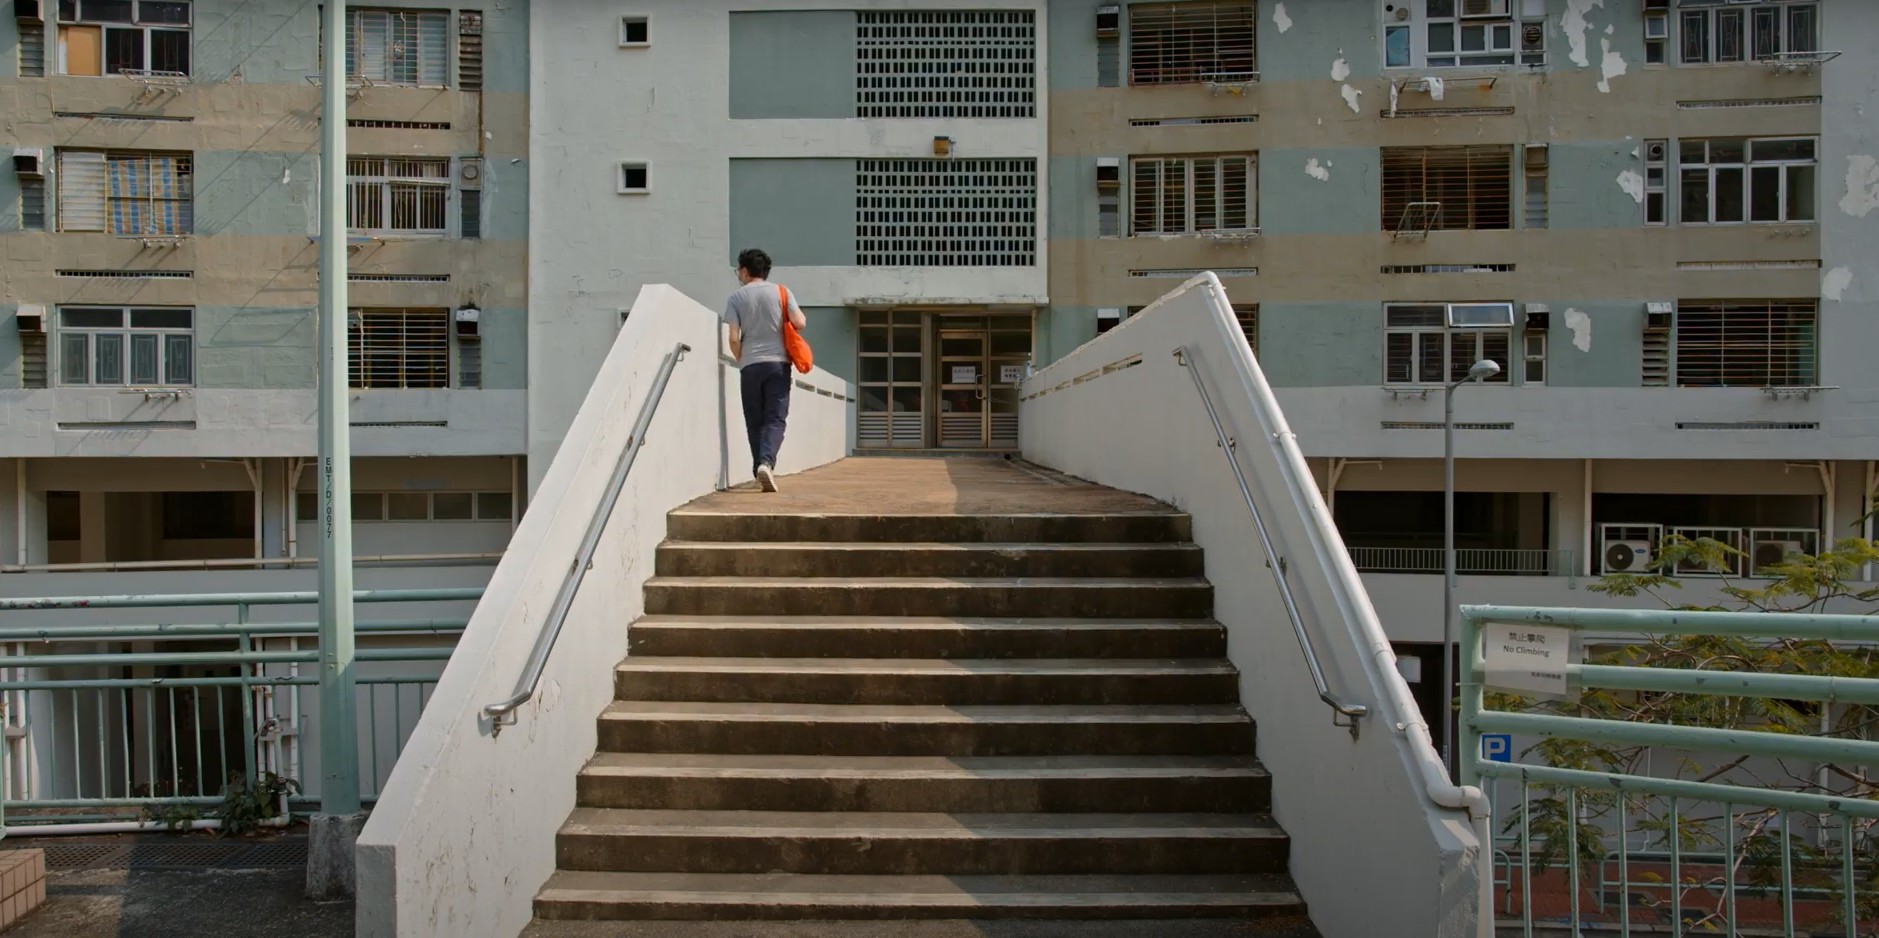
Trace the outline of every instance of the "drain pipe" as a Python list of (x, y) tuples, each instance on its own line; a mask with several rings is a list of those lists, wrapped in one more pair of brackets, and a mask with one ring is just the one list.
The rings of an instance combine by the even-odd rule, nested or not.
[[(173, 825), (162, 821), (87, 822), (60, 824), (9, 826), (6, 830), (7, 838), (38, 836), (81, 836), (149, 832), (177, 832), (221, 829), (224, 823), (219, 819), (199, 819)], [(257, 827), (285, 829), (290, 821), (284, 816), (257, 822)]]

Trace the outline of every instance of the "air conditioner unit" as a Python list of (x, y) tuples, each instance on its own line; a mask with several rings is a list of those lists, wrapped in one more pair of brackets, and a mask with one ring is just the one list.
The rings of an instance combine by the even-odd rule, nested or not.
[(480, 190), (483, 184), (484, 170), (484, 161), (480, 158), (463, 158), (459, 160), (458, 175), (460, 188), (467, 190)]
[(1802, 541), (1785, 539), (1755, 540), (1751, 553), (1752, 569), (1759, 574), (1765, 569), (1784, 562), (1789, 556), (1806, 552)]
[(44, 305), (34, 304), (22, 304), (15, 311), (17, 331), (23, 334), (43, 334), (46, 330), (46, 309)]
[(479, 339), (479, 330), (480, 310), (473, 306), (464, 306), (454, 311), (455, 334), (461, 339)]
[(1509, 17), (1509, 0), (1462, 0), (1462, 9), (1461, 14), (1463, 18), (1486, 17)]
[(1116, 157), (1098, 157), (1096, 163), (1096, 185), (1099, 190), (1106, 190), (1119, 189), (1121, 182), (1121, 159)]
[(1649, 570), (1654, 560), (1651, 542), (1643, 540), (1621, 540), (1607, 542), (1604, 546), (1602, 571), (1606, 573), (1630, 573), (1645, 572)]
[[(1671, 533), (1693, 542), (1708, 538), (1736, 551), (1740, 551), (1744, 544), (1743, 530), (1739, 528), (1677, 527), (1671, 529)], [(1699, 576), (1740, 575), (1742, 562), (1739, 554), (1730, 554), (1723, 558), (1720, 565), (1708, 563), (1693, 557), (1683, 560), (1676, 565), (1675, 572), (1680, 575)]]
[(44, 22), (41, 0), (15, 0), (14, 6), (17, 20), (21, 22), (40, 23)]
[(1530, 171), (1543, 170), (1548, 167), (1549, 151), (1548, 145), (1543, 143), (1531, 143), (1524, 146), (1524, 164), (1526, 169)]
[(1098, 7), (1096, 11), (1096, 36), (1101, 38), (1119, 37), (1121, 12), (1119, 5), (1104, 5)]
[(13, 155), (13, 169), (17, 175), (29, 177), (39, 177), (44, 175), (44, 159), (43, 150), (39, 148), (15, 148)]

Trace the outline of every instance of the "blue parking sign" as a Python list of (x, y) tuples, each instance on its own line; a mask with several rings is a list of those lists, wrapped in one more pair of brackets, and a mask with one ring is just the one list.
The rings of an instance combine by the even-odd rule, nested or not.
[(1511, 734), (1482, 734), (1480, 738), (1481, 746), (1481, 758), (1486, 761), (1508, 763), (1512, 762), (1511, 745)]

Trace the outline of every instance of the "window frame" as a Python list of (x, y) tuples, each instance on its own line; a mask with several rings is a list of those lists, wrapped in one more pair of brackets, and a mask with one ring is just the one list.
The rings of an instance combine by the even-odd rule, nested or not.
[[(1492, 358), (1488, 343), (1498, 336), (1503, 350), (1500, 359), (1495, 359), (1502, 369), (1480, 383), (1512, 386), (1514, 382), (1511, 358), (1515, 350), (1515, 325), (1485, 327), (1447, 325), (1453, 321), (1455, 307), (1504, 305), (1511, 311), (1514, 305), (1511, 301), (1470, 301), (1440, 302), (1391, 301), (1383, 304), (1383, 384), (1387, 387), (1441, 387), (1451, 381), (1464, 377), (1470, 364), (1483, 358)], [(1422, 374), (1426, 337), (1441, 335), (1441, 356), (1448, 377), (1432, 379)], [(1409, 336), (1406, 380), (1393, 379), (1393, 336)], [(1438, 322), (1392, 324), (1391, 314), (1399, 312), (1417, 311), (1439, 317)], [(1474, 350), (1472, 356), (1459, 363), (1455, 358), (1456, 336), (1465, 337)]]
[[(454, 204), (452, 162), (449, 157), (419, 157), (351, 155), (347, 158), (347, 197), (349, 233), (356, 236), (409, 239), (433, 239), (451, 237), (451, 210)], [(435, 213), (441, 224), (437, 227), (400, 228), (393, 224), (399, 213), (397, 205), (400, 187), (411, 187), (418, 201), (415, 210), (420, 219), (427, 214), (426, 197), (440, 199), (435, 206)], [(361, 210), (360, 197), (368, 191), (376, 193), (378, 220), (386, 224), (377, 227), (359, 226)], [(414, 175), (394, 171), (398, 169), (421, 166), (440, 171), (440, 175)], [(383, 173), (366, 171), (375, 163), (382, 167)]]
[[(1746, 4), (1738, 0), (1681, 0), (1669, 20), (1676, 55), (1675, 64), (1679, 66), (1725, 66), (1751, 64), (1784, 54), (1820, 51), (1820, 3), (1816, 0), (1764, 0)], [(1723, 27), (1725, 17), (1738, 20), (1740, 51), (1736, 57), (1722, 58)], [(1771, 14), (1776, 27), (1775, 48), (1771, 53), (1760, 49), (1759, 20), (1764, 13)], [(1803, 10), (1810, 13), (1812, 34), (1802, 48), (1796, 48), (1793, 39), (1795, 15)], [(1702, 58), (1690, 58), (1690, 23), (1702, 22)]]
[[(194, 154), (189, 152), (122, 149), (59, 148), (55, 154), (55, 184), (52, 196), (56, 204), (57, 231), (76, 233), (98, 233), (129, 239), (185, 238), (194, 235)], [(102, 176), (96, 196), (101, 214), (98, 227), (73, 227), (83, 223), (81, 213), (67, 206), (92, 195), (68, 190), (67, 185), (81, 183), (77, 169), (68, 169), (67, 158), (76, 161), (96, 154)], [(177, 160), (176, 182), (179, 192), (186, 180), (186, 192), (179, 196), (160, 197), (150, 161), (157, 159)], [(142, 195), (114, 195), (111, 190), (120, 179), (135, 182), (139, 177), (149, 191)], [(143, 172), (123, 173), (115, 167), (131, 161), (143, 161)], [(147, 219), (150, 224), (139, 231), (119, 226), (135, 218)], [(174, 212), (158, 210), (164, 206), (174, 206)], [(168, 225), (157, 223), (166, 219), (172, 220)]]
[[(1402, 22), (1383, 18), (1379, 32), (1379, 57), (1384, 69), (1455, 69), (1508, 70), (1524, 67), (1539, 67), (1545, 64), (1545, 49), (1528, 50), (1524, 48), (1523, 33), (1528, 26), (1545, 26), (1543, 18), (1525, 15), (1521, 9), (1521, 0), (1508, 0), (1507, 13), (1499, 15), (1462, 16), (1462, 0), (1453, 0), (1452, 13), (1444, 16), (1429, 16), (1426, 0), (1406, 0), (1399, 8), (1409, 9), (1410, 17)], [(1430, 51), (1429, 40), (1435, 28), (1446, 28), (1449, 49)], [(1468, 29), (1482, 28), (1482, 49), (1464, 50)], [(1499, 29), (1505, 29), (1506, 46), (1494, 45)], [(1391, 60), (1396, 51), (1402, 53), (1402, 61)], [(1399, 35), (1407, 38), (1406, 45), (1393, 39)], [(1380, 10), (1379, 17), (1388, 15)]]
[[(191, 388), (196, 387), (195, 308), (185, 307), (120, 304), (72, 304), (58, 306), (55, 330), (58, 352), (55, 358), (55, 385), (59, 387), (86, 388)], [(136, 338), (145, 336), (154, 337), (153, 352), (156, 381), (138, 381), (133, 373)], [(186, 313), (190, 319), (188, 327), (135, 325), (132, 315), (137, 312)], [(98, 377), (102, 351), (100, 337), (116, 339), (116, 380), (102, 382)], [(72, 325), (67, 323), (67, 313), (93, 313), (114, 312), (119, 315), (118, 325)], [(83, 376), (73, 376), (68, 366), (72, 338), (82, 338), (84, 370)], [(183, 362), (180, 368), (171, 367), (179, 357)]]
[[(1129, 190), (1128, 237), (1159, 238), (1205, 237), (1210, 232), (1258, 232), (1257, 153), (1245, 153), (1141, 156), (1129, 158)], [(1182, 169), (1181, 193), (1183, 225), (1177, 229), (1168, 228), (1164, 216), (1168, 207), (1167, 170), (1177, 163)], [(1201, 227), (1197, 201), (1201, 168), (1211, 163), (1213, 198), (1212, 216), (1214, 224)], [(1243, 205), (1237, 207), (1242, 225), (1226, 225), (1233, 211), (1225, 182), (1226, 168), (1236, 162), (1241, 168)], [(1143, 228), (1139, 199), (1141, 192), (1141, 170), (1153, 165), (1155, 171), (1152, 225)]]
[[(194, 0), (122, 0), (132, 8), (130, 20), (109, 20), (83, 17), (85, 0), (56, 0), (56, 29), (54, 60), (56, 75), (75, 77), (111, 77), (137, 73), (193, 75), (193, 36)], [(69, 72), (67, 27), (98, 29), (98, 73)], [(109, 62), (108, 31), (134, 31), (141, 34), (140, 67), (112, 70)], [(184, 38), (184, 60), (180, 69), (153, 69), (155, 35), (159, 33), (180, 33)], [(183, 4), (188, 14), (186, 22), (145, 21), (142, 14), (145, 3)]]
[[(447, 307), (356, 307), (349, 309), (347, 318), (348, 386), (354, 390), (446, 390), (455, 388), (457, 370), (452, 364), (454, 346), (451, 312)], [(398, 316), (396, 345), (382, 348), (367, 344), (368, 337), (382, 342), (381, 333), (367, 333), (371, 320)], [(433, 329), (438, 337), (436, 348), (413, 347), (412, 324), (413, 319), (429, 320), (435, 317), (435, 324), (424, 323), (426, 330)]]
[[(1810, 225), (1818, 223), (1821, 181), (1818, 138), (1810, 136), (1778, 136), (1774, 137), (1717, 137), (1683, 138), (1675, 140), (1678, 224), (1698, 227), (1723, 227), (1749, 225)], [(1755, 218), (1757, 168), (1776, 170), (1778, 218)], [(1719, 177), (1731, 172), (1740, 173), (1741, 218), (1720, 220), (1718, 211)], [(1813, 153), (1809, 158), (1782, 158), (1756, 159), (1756, 144), (1806, 143)], [(1798, 169), (1807, 169), (1810, 185), (1807, 197), (1808, 218), (1790, 217), (1792, 188), (1790, 184)], [(1689, 174), (1703, 173), (1706, 215), (1693, 221), (1687, 215), (1689, 193), (1685, 190)], [(1719, 144), (1739, 143), (1743, 149), (1741, 161), (1714, 161), (1715, 146)], [(1685, 159), (1686, 148), (1697, 144), (1703, 145), (1703, 161), (1692, 163)]]
[[(1212, 82), (1244, 83), (1259, 80), (1258, 43), (1258, 3), (1251, 0), (1175, 0), (1171, 2), (1127, 3), (1125, 28), (1127, 83), (1129, 87), (1154, 87)], [(1182, 42), (1191, 43), (1203, 36), (1212, 42), (1206, 55), (1190, 50), (1185, 65), (1173, 62), (1178, 57), (1171, 48)], [(1223, 42), (1222, 13), (1237, 17), (1244, 11), (1244, 21), (1224, 28), (1244, 31), (1244, 35), (1232, 34)], [(1155, 68), (1138, 67), (1138, 57), (1147, 58), (1153, 49), (1169, 52)], [(1204, 26), (1192, 21), (1182, 24), (1181, 16), (1208, 12), (1212, 22)], [(1202, 58), (1211, 58), (1214, 66), (1245, 63), (1244, 69), (1201, 69)], [(1158, 43), (1150, 43), (1145, 34), (1154, 28), (1162, 37)], [(1149, 18), (1152, 14), (1167, 18), (1164, 26)]]
[[(451, 10), (445, 9), (394, 8), (363, 6), (348, 6), (346, 11), (347, 27), (345, 58), (348, 78), (361, 78), (372, 83), (400, 87), (431, 88), (453, 88), (453, 61), (456, 57), (456, 37)], [(410, 18), (418, 46), (414, 77), (408, 81), (392, 77), (394, 70), (393, 37), (397, 32), (397, 23), (404, 18)], [(384, 16), (384, 57), (375, 70), (380, 74), (367, 74), (362, 49), (368, 16)], [(425, 74), (424, 25), (427, 17), (434, 17), (441, 26), (441, 47), (436, 50), (436, 68), (430, 76)]]

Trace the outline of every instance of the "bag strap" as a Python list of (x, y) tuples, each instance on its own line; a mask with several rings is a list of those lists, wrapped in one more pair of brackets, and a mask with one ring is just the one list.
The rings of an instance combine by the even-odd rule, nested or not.
[(790, 327), (789, 307), (790, 301), (790, 295), (786, 286), (778, 284), (782, 323), (780, 328), (786, 328)]

